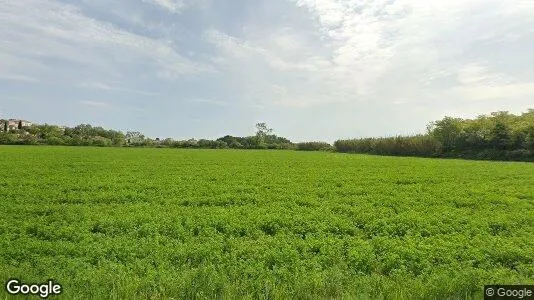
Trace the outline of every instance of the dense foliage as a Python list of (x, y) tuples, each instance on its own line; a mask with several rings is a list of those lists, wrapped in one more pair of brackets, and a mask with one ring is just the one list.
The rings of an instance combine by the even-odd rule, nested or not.
[(0, 144), (13, 145), (59, 145), (82, 146), (99, 146), (103, 147), (110, 146), (154, 147), (190, 148), (213, 149), (221, 149), (225, 148), (242, 149), (294, 149), (295, 145), (289, 140), (283, 137), (280, 137), (272, 133), (272, 129), (268, 129), (264, 123), (258, 123), (263, 126), (254, 136), (240, 137), (227, 136), (214, 140), (203, 139), (175, 140), (169, 138), (162, 140), (149, 138), (138, 132), (128, 132), (125, 134), (121, 132), (112, 130), (107, 130), (101, 127), (96, 127), (86, 124), (79, 125), (73, 128), (44, 124), (46, 125), (36, 125), (8, 131), (3, 128), (0, 132)]
[(386, 155), (420, 156), (434, 156), (439, 147), (439, 143), (431, 137), (427, 135), (418, 135), (414, 136), (401, 136), (385, 138), (368, 138), (349, 140), (339, 140), (334, 143), (335, 151), (342, 152), (367, 153), (371, 154)]
[(302, 142), (296, 144), (296, 150), (307, 151), (332, 151), (333, 149), (332, 145), (328, 143), (324, 142)]
[(342, 140), (337, 140), (333, 146), (324, 142), (310, 142), (294, 143), (283, 137), (278, 136), (264, 123), (256, 123), (257, 131), (254, 136), (238, 137), (229, 135), (213, 140), (203, 139), (175, 140), (168, 138), (163, 140), (147, 138), (141, 132), (130, 132), (124, 133), (84, 124), (71, 128), (63, 128), (51, 125), (35, 125), (6, 132), (0, 132), (0, 144), (45, 145), (108, 146), (191, 148), (210, 149), (280, 149), (312, 151), (335, 151), (339, 152), (402, 156), (441, 157), (452, 157), (480, 159), (534, 161), (534, 108), (520, 115), (516, 115), (505, 112), (495, 112), (488, 116), (482, 115), (475, 119), (466, 119), (446, 117), (429, 125), (427, 133), (413, 136), (404, 136)]
[(0, 132), (0, 144), (39, 145), (37, 144), (56, 145), (87, 146), (123, 146), (126, 142), (125, 135), (121, 132), (113, 130), (107, 130), (101, 127), (96, 127), (86, 124), (82, 124), (73, 128), (44, 124), (46, 125), (35, 125), (14, 130)]
[(236, 137), (228, 135), (221, 138), (217, 139), (217, 141), (226, 143), (229, 148), (240, 149), (293, 149), (294, 147), (292, 142), (285, 138), (270, 134), (271, 135), (260, 136), (240, 137)]
[(426, 135), (406, 136), (383, 138), (369, 138), (349, 140), (339, 140), (334, 143), (336, 150), (340, 152), (368, 153), (372, 154), (439, 157), (458, 157), (482, 159), (529, 160), (534, 161), (534, 108), (520, 115), (514, 115), (507, 112), (495, 112), (488, 116), (484, 115), (472, 120), (448, 117), (430, 124)]
[[(534, 164), (368, 156), (321, 152), (206, 150), (185, 150), (122, 148), (15, 147), (0, 146), (0, 169), (5, 171), (0, 183), (0, 283), (12, 277), (28, 282), (45, 282), (50, 277), (63, 285), (63, 298), (92, 299), (316, 299), (327, 298), (366, 299), (452, 299), (481, 298), (484, 284), (534, 284)], [(0, 298), (6, 298), (5, 290), (1, 289)]]

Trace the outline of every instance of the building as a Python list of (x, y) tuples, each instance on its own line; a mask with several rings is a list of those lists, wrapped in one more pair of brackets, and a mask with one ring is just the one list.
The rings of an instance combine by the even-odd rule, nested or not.
[(33, 125), (33, 123), (29, 121), (16, 119), (11, 119), (10, 118), (9, 123), (10, 128), (16, 129), (20, 129), (25, 127), (29, 127)]
[(25, 127), (29, 127), (33, 125), (33, 123), (29, 121), (17, 119), (11, 119), (7, 120), (0, 120), (0, 131), (8, 131), (12, 130), (21, 129)]

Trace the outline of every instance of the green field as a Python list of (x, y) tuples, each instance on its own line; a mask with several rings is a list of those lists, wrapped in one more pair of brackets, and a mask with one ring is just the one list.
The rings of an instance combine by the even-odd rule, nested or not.
[[(288, 151), (204, 150), (1, 146), (0, 152), (0, 279), (3, 285), (9, 278), (18, 278), (26, 282), (43, 282), (51, 278), (62, 284), (65, 298), (124, 299), (241, 298), (264, 299), (295, 298), (386, 298), (481, 298), (483, 285), (495, 283), (534, 283), (534, 164), (390, 157)], [(2, 287), (0, 298), (8, 296)]]

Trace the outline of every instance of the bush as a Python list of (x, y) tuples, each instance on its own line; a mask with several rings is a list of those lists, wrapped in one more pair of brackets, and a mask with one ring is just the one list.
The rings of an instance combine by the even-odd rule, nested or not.
[(21, 134), (23, 135), (19, 135), (18, 143), (20, 144), (27, 145), (37, 145), (38, 143), (38, 139), (34, 135), (28, 134)]
[(16, 143), (18, 139), (16, 135), (8, 133), (0, 133), (0, 144), (14, 144)]
[(223, 141), (216, 141), (204, 139), (200, 139), (197, 144), (198, 148), (215, 149), (227, 148), (227, 143)]
[(323, 142), (302, 142), (296, 144), (296, 150), (303, 151), (332, 151), (334, 148), (329, 143)]
[(529, 161), (533, 161), (534, 159), (534, 152), (528, 150), (522, 149), (518, 150), (506, 151), (505, 158), (509, 160), (513, 160), (522, 161), (526, 160)]
[(61, 138), (53, 136), (54, 137), (50, 137), (44, 140), (43, 141), (42, 143), (50, 145), (62, 145), (66, 143), (61, 139)]
[(91, 138), (91, 144), (95, 146), (102, 147), (111, 146), (112, 144), (112, 140), (104, 137), (98, 136)]
[(385, 155), (425, 156), (436, 156), (441, 145), (429, 135), (417, 135), (415, 136), (402, 136), (382, 138), (368, 138), (348, 140), (339, 140), (334, 143), (334, 146), (337, 152), (361, 153)]

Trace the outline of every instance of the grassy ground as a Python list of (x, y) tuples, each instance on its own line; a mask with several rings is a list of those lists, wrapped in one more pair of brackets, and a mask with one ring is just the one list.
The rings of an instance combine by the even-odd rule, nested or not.
[[(283, 151), (257, 151), (50, 147), (5, 147), (0, 148), (0, 281), (15, 277), (27, 282), (44, 282), (51, 277), (63, 285), (63, 298), (127, 299), (132, 298), (242, 298), (267, 299), (290, 298), (425, 298), (482, 298), (482, 285), (494, 283), (534, 283), (534, 164), (388, 157)], [(0, 297), (7, 296), (3, 288)]]

